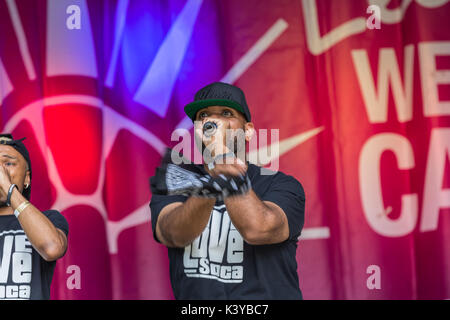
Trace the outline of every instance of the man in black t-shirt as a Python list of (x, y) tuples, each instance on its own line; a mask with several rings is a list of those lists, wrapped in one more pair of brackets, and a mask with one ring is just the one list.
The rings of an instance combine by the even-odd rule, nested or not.
[(67, 249), (68, 222), (58, 211), (52, 210), (41, 212), (29, 202), (31, 189), (31, 163), (28, 151), (21, 140), (14, 140), (11, 134), (0, 134), (0, 300), (19, 299), (50, 299), (50, 288), (56, 261), (64, 255)]
[(151, 203), (152, 225), (155, 239), (168, 247), (172, 288), (176, 299), (302, 299), (297, 273), (296, 252), (298, 238), (304, 224), (305, 195), (301, 184), (292, 177), (279, 172), (269, 172), (265, 169), (248, 163), (233, 139), (231, 146), (223, 133), (227, 130), (243, 130), (247, 143), (251, 138), (254, 128), (243, 92), (237, 87), (223, 83), (212, 83), (195, 94), (195, 101), (185, 107), (186, 114), (195, 122), (195, 132), (201, 143), (205, 163), (201, 165), (190, 164), (177, 166), (166, 155), (162, 165), (151, 179), (152, 195)]

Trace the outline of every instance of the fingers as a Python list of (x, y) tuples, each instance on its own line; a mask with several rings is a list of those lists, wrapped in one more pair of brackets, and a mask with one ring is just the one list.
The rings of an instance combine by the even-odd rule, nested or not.
[(9, 173), (8, 168), (3, 165), (5, 164), (1, 164), (0, 167), (0, 200), (2, 201), (6, 200), (6, 196), (9, 188), (11, 184), (10, 174)]
[(10, 174), (8, 168), (3, 164), (1, 164), (0, 167), (0, 182), (6, 181), (10, 182)]

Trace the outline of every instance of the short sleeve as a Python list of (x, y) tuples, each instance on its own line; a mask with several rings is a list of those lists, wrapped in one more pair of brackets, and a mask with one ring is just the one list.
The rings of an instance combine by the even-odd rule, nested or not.
[(151, 216), (153, 236), (156, 241), (160, 242), (158, 238), (157, 240), (156, 233), (156, 226), (157, 220), (162, 209), (166, 206), (172, 203), (177, 202), (184, 202), (188, 199), (187, 198), (186, 196), (178, 195), (159, 195), (153, 194), (150, 203)]
[(305, 194), (301, 183), (291, 176), (286, 175), (280, 172), (278, 172), (275, 176), (269, 188), (261, 198), (261, 200), (275, 203), (283, 210), (287, 217), (289, 228), (289, 239), (293, 240), (297, 240), (300, 235), (304, 225), (305, 207)]
[(50, 220), (55, 227), (61, 230), (65, 233), (67, 237), (69, 232), (69, 227), (68, 223), (66, 219), (61, 213), (56, 210), (49, 210), (43, 212), (46, 217)]

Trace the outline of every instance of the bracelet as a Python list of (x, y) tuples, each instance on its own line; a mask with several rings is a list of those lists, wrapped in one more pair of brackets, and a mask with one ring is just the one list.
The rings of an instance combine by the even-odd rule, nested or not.
[(21, 213), (31, 204), (29, 201), (25, 201), (19, 205), (14, 212), (14, 216), (15, 215), (17, 219)]
[(14, 187), (18, 188), (17, 187), (15, 184), (11, 184), (11, 186), (10, 186), (8, 191), (7, 198), (6, 202), (7, 206), (11, 206), (11, 202), (10, 204), (12, 194)]

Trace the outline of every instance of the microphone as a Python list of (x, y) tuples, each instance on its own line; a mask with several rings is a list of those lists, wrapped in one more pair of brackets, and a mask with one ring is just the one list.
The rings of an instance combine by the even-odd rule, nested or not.
[(203, 134), (207, 137), (213, 136), (217, 129), (217, 127), (218, 127), (216, 123), (211, 121), (208, 121), (204, 123), (203, 128)]

